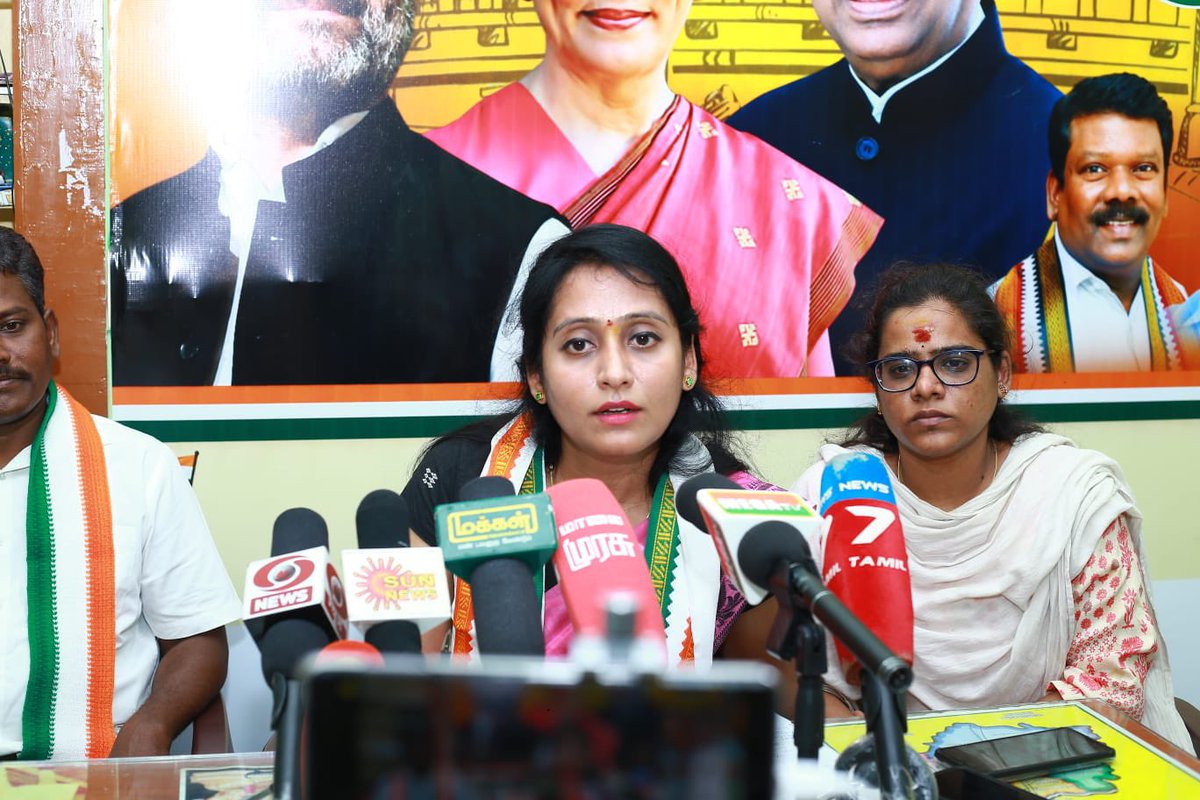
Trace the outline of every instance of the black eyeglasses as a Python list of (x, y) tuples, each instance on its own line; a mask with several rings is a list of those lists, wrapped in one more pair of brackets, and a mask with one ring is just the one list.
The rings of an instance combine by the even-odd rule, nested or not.
[(872, 368), (875, 382), (881, 390), (893, 393), (907, 391), (915, 385), (922, 367), (929, 364), (936, 378), (945, 386), (961, 386), (971, 383), (978, 376), (980, 356), (997, 352), (992, 350), (962, 348), (943, 351), (931, 359), (919, 360), (904, 356), (890, 356), (869, 362), (868, 366)]

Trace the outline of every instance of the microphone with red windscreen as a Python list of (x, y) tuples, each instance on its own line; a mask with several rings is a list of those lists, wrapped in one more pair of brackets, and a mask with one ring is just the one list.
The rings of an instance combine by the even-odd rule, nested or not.
[[(913, 659), (913, 608), (907, 552), (893, 487), (882, 459), (866, 453), (854, 452), (838, 455), (824, 468), (821, 487), (821, 513), (828, 525), (822, 571), (826, 586), (897, 655), (911, 664)], [(839, 639), (837, 650), (848, 681), (856, 685), (860, 683), (860, 664)]]
[(558, 547), (553, 556), (553, 563), (577, 640), (596, 640), (606, 638), (608, 612), (611, 606), (635, 606), (633, 636), (636, 641), (654, 643), (665, 657), (665, 633), (664, 622), (645, 557), (621, 506), (602, 481), (594, 479), (575, 479), (556, 484), (548, 489), (558, 534)]

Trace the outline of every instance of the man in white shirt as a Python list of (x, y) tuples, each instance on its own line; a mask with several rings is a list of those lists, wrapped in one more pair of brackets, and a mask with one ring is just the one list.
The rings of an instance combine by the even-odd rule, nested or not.
[(89, 413), (51, 379), (59, 351), (55, 313), (44, 306), (43, 270), (33, 248), (17, 233), (0, 227), (0, 758), (30, 759), (165, 755), (176, 735), (216, 696), (226, 676), (227, 648), (224, 625), (240, 617), (240, 605), (191, 490), (168, 447), (145, 435)]
[(990, 288), (1018, 339), (1014, 360), (1018, 372), (1150, 371), (1182, 368), (1178, 334), (1168, 308), (1185, 300), (1184, 289), (1148, 256), (1167, 209), (1167, 160), (1173, 137), (1172, 113), (1151, 82), (1128, 72), (1084, 79), (1056, 104), (1050, 115), (1049, 134), (1051, 168), (1046, 180), (1046, 213), (1054, 225), (1054, 236)]
[(555, 211), (487, 177), (409, 129), (387, 92), (410, 42), (415, 0), (240, 0), (230, 3), (203, 3), (191, 12), (219, 21), (224, 62), (222, 90), (226, 97), (205, 158), (188, 170), (130, 196), (112, 211), (110, 266), (113, 380), (115, 385), (346, 384), (488, 381), (513, 375), (512, 326), (504, 323), (535, 255), (567, 229)]

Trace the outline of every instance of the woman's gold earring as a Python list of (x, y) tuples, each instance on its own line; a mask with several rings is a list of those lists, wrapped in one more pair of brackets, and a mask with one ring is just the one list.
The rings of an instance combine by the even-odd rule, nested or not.
[(685, 390), (689, 390), (693, 387), (695, 383), (695, 379), (689, 375), (684, 378), (683, 385)]
[(876, 406), (875, 411), (876, 415), (881, 416), (882, 416), (882, 412), (880, 408)]
[(1000, 385), (999, 390), (999, 395), (1001, 399), (1005, 398), (1009, 391), (1009, 388), (1005, 385)]
[(542, 405), (545, 401), (545, 396), (543, 392), (539, 391), (533, 392), (533, 397), (536, 402)]

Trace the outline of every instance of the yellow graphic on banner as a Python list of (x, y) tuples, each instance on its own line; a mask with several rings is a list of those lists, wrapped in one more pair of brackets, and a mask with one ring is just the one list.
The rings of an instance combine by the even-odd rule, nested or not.
[[(1153, 82), (1172, 110), (1177, 130), (1168, 175), (1171, 211), (1155, 244), (1154, 257), (1191, 291), (1200, 286), (1200, 268), (1193, 257), (1200, 216), (1200, 20), (1195, 9), (1177, 7), (1161, 0), (996, 0), (1007, 50), (1063, 91), (1084, 77), (1131, 70)], [(177, 53), (188, 32), (156, 2), (130, 0), (114, 6), (111, 18), (113, 65), (111, 106), (113, 118), (112, 203), (189, 167), (204, 155), (208, 116), (221, 113), (223, 42), (210, 41), (212, 80), (206, 83), (215, 107), (207, 107), (182, 89)], [(723, 119), (765, 92), (808, 75), (841, 59), (841, 52), (819, 22), (810, 0), (702, 0), (695, 2), (667, 65), (670, 88)], [(544, 34), (530, 0), (426, 0), (418, 4), (413, 42), (392, 85), (392, 95), (410, 127), (418, 131), (449, 124), (486, 96), (524, 76), (540, 62), (545, 48)]]
[[(938, 748), (1059, 727), (1073, 727), (1100, 740), (1117, 751), (1114, 759), (1108, 763), (1016, 782), (1021, 788), (1046, 798), (1104, 795), (1129, 798), (1200, 798), (1200, 774), (1080, 704), (1067, 702), (1052, 704), (1033, 704), (986, 711), (949, 711), (909, 716), (906, 743), (921, 755), (935, 756)], [(862, 722), (832, 722), (826, 725), (825, 742), (840, 752), (866, 733)]]
[[(1196, 10), (1178, 7), (1159, 0), (996, 0), (1007, 50), (1064, 92), (1083, 78), (1128, 70), (1153, 82), (1172, 110), (1177, 128), (1169, 172), (1171, 211), (1153, 253), (1191, 291), (1200, 285), (1200, 266), (1194, 265), (1195, 231), (1200, 230), (1200, 92), (1198, 48), (1200, 25)], [(694, 3), (667, 65), (670, 88), (722, 119), (767, 91), (810, 74), (841, 59), (841, 53), (819, 21), (810, 1), (700, 0)], [(420, 5), (414, 42), (393, 84), (393, 94), (408, 123), (418, 131), (449, 124), (484, 97), (527, 74), (541, 60), (546, 42), (531, 1), (511, 0), (427, 0)]]

